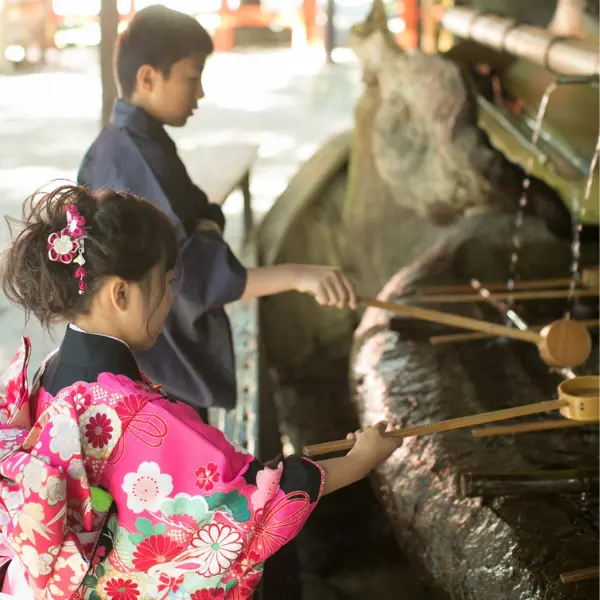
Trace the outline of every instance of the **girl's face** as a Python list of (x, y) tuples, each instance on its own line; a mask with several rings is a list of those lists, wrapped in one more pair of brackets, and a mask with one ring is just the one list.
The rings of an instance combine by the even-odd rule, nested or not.
[(155, 342), (162, 329), (173, 303), (172, 287), (174, 276), (172, 271), (165, 274), (157, 264), (145, 280), (130, 286), (130, 300), (124, 315), (127, 332), (127, 342), (132, 349), (138, 351), (149, 349)]

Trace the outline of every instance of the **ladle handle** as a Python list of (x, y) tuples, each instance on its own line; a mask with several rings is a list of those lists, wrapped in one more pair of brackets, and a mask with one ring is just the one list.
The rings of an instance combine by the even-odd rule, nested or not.
[[(528, 405), (446, 420), (440, 422), (408, 427), (386, 433), (385, 437), (403, 438), (472, 427), (488, 423), (555, 410), (569, 405), (568, 400), (553, 400)], [(304, 448), (304, 454), (310, 457), (325, 454), (349, 450), (354, 446), (355, 440), (339, 440), (330, 442), (308, 446)]]
[(396, 314), (432, 322), (476, 331), (496, 336), (500, 336), (537, 344), (543, 340), (541, 334), (531, 331), (522, 331), (501, 325), (471, 318), (415, 306), (381, 301), (372, 298), (360, 297), (359, 302), (361, 306), (380, 308)]

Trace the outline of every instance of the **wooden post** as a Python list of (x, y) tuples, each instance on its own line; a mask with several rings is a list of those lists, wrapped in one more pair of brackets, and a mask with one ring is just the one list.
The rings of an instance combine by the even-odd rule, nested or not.
[(325, 37), (326, 61), (331, 64), (333, 63), (332, 54), (335, 47), (335, 0), (327, 0), (326, 24)]
[(12, 66), (6, 58), (5, 55), (5, 51), (7, 44), (7, 35), (8, 31), (7, 27), (6, 18), (7, 3), (6, 0), (0, 0), (0, 73), (8, 73), (12, 71)]
[(316, 21), (317, 13), (317, 4), (316, 0), (303, 0), (303, 13), (307, 45), (311, 45), (316, 41), (317, 33)]
[(101, 40), (100, 45), (100, 65), (102, 88), (102, 107), (101, 122), (102, 128), (109, 123), (113, 107), (118, 94), (113, 68), (113, 58), (115, 45), (118, 34), (119, 13), (117, 7), (117, 0), (101, 0), (100, 17)]
[(434, 0), (421, 0), (420, 21), (420, 31), (421, 33), (420, 46), (423, 51), (429, 54), (434, 54), (437, 50), (437, 21), (435, 17), (435, 7)]
[(404, 0), (403, 3), (404, 7), (403, 18), (405, 22), (405, 29), (404, 34), (400, 36), (403, 41), (402, 46), (406, 49), (416, 49), (420, 44), (420, 21), (419, 12), (420, 14), (419, 0)]

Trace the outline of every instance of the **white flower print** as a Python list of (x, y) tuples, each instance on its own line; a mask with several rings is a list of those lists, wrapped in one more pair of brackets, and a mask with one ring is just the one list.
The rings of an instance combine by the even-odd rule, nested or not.
[(22, 482), (26, 496), (29, 496), (32, 492), (39, 493), (44, 482), (47, 476), (47, 470), (44, 465), (44, 464), (35, 459), (28, 462), (23, 469), (23, 478)]
[(240, 534), (231, 527), (226, 525), (211, 524), (202, 528), (197, 536), (190, 545), (190, 548), (193, 552), (195, 556), (203, 561), (203, 567), (197, 572), (201, 575), (208, 577), (217, 575), (226, 571), (237, 558), (241, 552), (242, 548), (242, 543)]
[(2, 374), (1, 380), (6, 382), (14, 380), (20, 375), (23, 367), (23, 356), (25, 348), (21, 345), (17, 353), (10, 364), (7, 368)]
[(46, 485), (42, 492), (41, 497), (46, 500), (51, 507), (65, 500), (66, 496), (66, 485), (64, 481), (54, 476), (50, 476)]
[(86, 473), (84, 465), (82, 460), (78, 459), (73, 459), (70, 463), (67, 471), (69, 476), (74, 479), (80, 480), (86, 477)]
[(51, 571), (51, 566), (53, 559), (51, 555), (46, 553), (38, 554), (34, 547), (27, 545), (23, 545), (21, 549), (20, 557), (23, 562), (34, 578), (37, 578), (41, 575), (48, 575)]
[(50, 435), (52, 439), (50, 443), (50, 447), (51, 451), (59, 455), (62, 460), (69, 460), (75, 454), (81, 452), (81, 445), (78, 425), (67, 415), (57, 415), (53, 420), (53, 426), (50, 431)]
[(22, 490), (18, 490), (13, 492), (9, 492), (4, 495), (3, 500), (8, 511), (11, 513), (18, 509), (23, 505), (24, 501), (24, 496)]
[(70, 582), (75, 585), (78, 585), (84, 578), (89, 567), (89, 564), (84, 561), (75, 543), (68, 541), (63, 545), (63, 553), (57, 558), (56, 569), (59, 572), (67, 568), (71, 570), (72, 574), (70, 578)]
[(19, 437), (19, 436), (23, 434), (23, 430), (15, 428), (13, 429), (0, 429), (0, 441), (16, 441)]
[(127, 494), (127, 507), (135, 513), (140, 513), (146, 510), (150, 512), (159, 510), (162, 502), (171, 492), (173, 488), (172, 479), (170, 475), (166, 474), (161, 474), (159, 465), (153, 462), (141, 462), (136, 473), (129, 473), (125, 476), (122, 488)]

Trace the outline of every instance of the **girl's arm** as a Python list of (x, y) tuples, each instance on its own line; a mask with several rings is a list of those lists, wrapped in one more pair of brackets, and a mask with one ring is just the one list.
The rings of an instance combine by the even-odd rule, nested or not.
[(362, 479), (382, 462), (386, 460), (402, 443), (402, 439), (396, 438), (386, 438), (382, 436), (386, 430), (387, 424), (383, 421), (361, 433), (349, 434), (348, 439), (356, 438), (356, 443), (354, 447), (346, 456), (322, 461), (318, 463), (323, 469), (325, 473), (325, 479), (322, 495), (328, 494)]
[(242, 298), (251, 298), (267, 296), (289, 291), (297, 291), (313, 295), (319, 304), (331, 306), (356, 308), (357, 298), (353, 285), (342, 271), (333, 267), (317, 265), (283, 264), (273, 266), (249, 269), (247, 273), (247, 282)]

